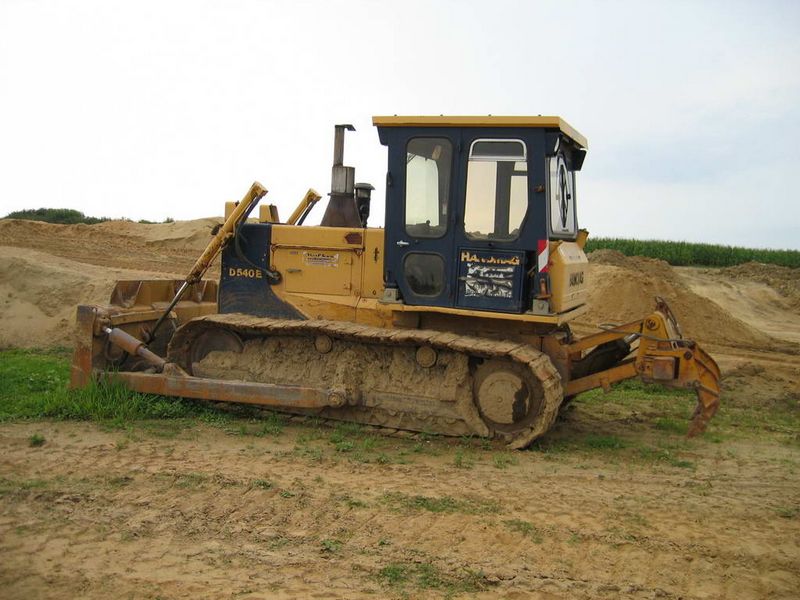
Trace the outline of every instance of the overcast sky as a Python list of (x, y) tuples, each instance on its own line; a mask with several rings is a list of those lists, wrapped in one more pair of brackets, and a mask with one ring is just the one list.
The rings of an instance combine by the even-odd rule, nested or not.
[(348, 135), (344, 163), (356, 167), (356, 179), (377, 186), (370, 225), (382, 225), (386, 154), (370, 121), (374, 114), (559, 114), (589, 138), (589, 152), (578, 181), (579, 223), (594, 235), (702, 241), (762, 247), (800, 248), (800, 2), (557, 2), (465, 1), (341, 2), (0, 0), (0, 215), (23, 208), (70, 207), (90, 215), (157, 220), (221, 215), (224, 200), (239, 199), (254, 179), (262, 182), (285, 218), (309, 187), (328, 193), (334, 123), (353, 123), (358, 131)]

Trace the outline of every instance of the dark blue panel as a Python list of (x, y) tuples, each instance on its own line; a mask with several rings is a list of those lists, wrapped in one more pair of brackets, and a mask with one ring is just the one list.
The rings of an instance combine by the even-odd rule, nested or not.
[(457, 307), (504, 312), (521, 312), (523, 295), (524, 251), (499, 251), (462, 247), (458, 253), (459, 266), (458, 273), (458, 288)]
[(218, 307), (219, 313), (242, 313), (265, 317), (292, 319), (301, 319), (305, 318), (294, 307), (277, 297), (271, 288), (270, 282), (265, 272), (268, 268), (271, 231), (271, 224), (246, 224), (239, 227), (236, 239), (231, 241), (223, 250)]

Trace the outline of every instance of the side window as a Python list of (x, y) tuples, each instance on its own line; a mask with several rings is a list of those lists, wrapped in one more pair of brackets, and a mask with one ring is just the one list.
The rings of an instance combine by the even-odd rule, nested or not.
[(446, 138), (412, 138), (407, 145), (405, 219), (406, 233), (410, 236), (420, 238), (438, 238), (445, 235), (447, 228), (448, 205), (452, 162), (452, 143)]
[(409, 286), (414, 293), (421, 296), (439, 296), (445, 289), (445, 266), (443, 258), (437, 254), (412, 252), (407, 254), (404, 260), (404, 273)]
[(527, 211), (528, 201), (526, 146), (522, 140), (495, 140), (479, 139), (471, 143), (467, 174), (466, 199), (464, 222), (465, 232), (467, 238), (477, 240), (510, 241), (517, 239)]
[(548, 159), (549, 183), (550, 225), (551, 233), (558, 237), (574, 237), (577, 232), (577, 224), (575, 208), (575, 176), (574, 171), (569, 170), (562, 154)]

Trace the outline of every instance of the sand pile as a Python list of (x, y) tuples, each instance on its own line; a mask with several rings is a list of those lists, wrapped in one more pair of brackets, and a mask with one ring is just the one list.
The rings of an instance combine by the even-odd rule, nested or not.
[(779, 292), (793, 308), (800, 310), (800, 269), (794, 269), (786, 267), (755, 262), (750, 262), (736, 266), (720, 269), (719, 273), (724, 277), (736, 280), (747, 280), (765, 284)]
[[(162, 224), (141, 224), (128, 221), (112, 221), (91, 225), (61, 225), (23, 220), (0, 220), (0, 347), (12, 346), (31, 347), (72, 344), (71, 337), (74, 325), (75, 309), (78, 304), (108, 302), (114, 283), (121, 279), (146, 279), (183, 278), (209, 241), (212, 227), (222, 220), (218, 218), (203, 219)], [(211, 279), (218, 276), (218, 265), (207, 274)]]
[(772, 364), (764, 365), (754, 361), (740, 360), (723, 370), (722, 384), (725, 392), (725, 404), (747, 406), (756, 403), (762, 406), (778, 405), (800, 407), (800, 376), (795, 365), (787, 364)]
[(44, 347), (56, 345), (72, 346), (76, 305), (90, 303), (107, 303), (116, 279), (150, 279), (165, 278), (164, 274), (143, 271), (102, 267), (60, 258), (34, 250), (0, 246), (0, 347)]
[(187, 272), (210, 240), (211, 227), (222, 220), (216, 217), (189, 221), (160, 224), (143, 224), (126, 221), (112, 221), (91, 225), (61, 225), (22, 220), (0, 220), (0, 245), (35, 249), (54, 255), (89, 264), (131, 269), (144, 269), (150, 271), (173, 273)]
[(783, 348), (785, 344), (734, 317), (710, 299), (693, 292), (674, 269), (664, 261), (640, 257), (628, 257), (616, 251), (602, 250), (589, 254), (591, 279), (590, 312), (581, 318), (579, 322), (594, 325), (601, 323), (622, 323), (645, 317), (654, 307), (654, 296), (661, 296), (667, 301), (680, 323), (685, 336), (709, 343), (766, 349)]
[(91, 226), (105, 235), (122, 235), (143, 240), (150, 248), (168, 248), (182, 250), (191, 250), (199, 255), (205, 248), (211, 239), (211, 231), (215, 225), (222, 223), (222, 218), (214, 217), (186, 221), (176, 221), (171, 223), (145, 224), (127, 221), (112, 221), (101, 223)]

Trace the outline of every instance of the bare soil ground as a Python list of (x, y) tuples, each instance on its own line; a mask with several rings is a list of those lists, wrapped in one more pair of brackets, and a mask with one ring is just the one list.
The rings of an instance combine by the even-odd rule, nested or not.
[[(92, 424), (3, 425), (0, 429), (0, 465), (7, 490), (0, 512), (0, 578), (7, 598), (220, 598), (381, 597), (408, 594), (412, 597), (441, 597), (463, 591), (472, 597), (541, 598), (796, 598), (800, 565), (798, 449), (756, 440), (698, 444), (690, 449), (695, 469), (619, 459), (603, 451), (506, 453), (499, 449), (467, 448), (461, 461), (453, 460), (459, 450), (442, 441), (420, 442), (380, 438), (386, 459), (367, 464), (332, 448), (328, 432), (300, 424), (277, 437), (255, 438), (201, 426), (171, 437), (104, 432)], [(579, 412), (560, 425), (561, 430), (611, 431), (620, 423), (593, 421)], [(391, 572), (429, 573), (431, 586), (395, 583)], [(30, 449), (27, 438), (36, 430), (49, 441), (40, 449)]]
[[(704, 438), (686, 441), (660, 410), (630, 393), (626, 400), (578, 399), (539, 448), (517, 453), (470, 441), (392, 437), (304, 422), (261, 436), (258, 423), (238, 428), (225, 425), (146, 423), (120, 430), (89, 423), (8, 423), (0, 425), (0, 593), (3, 598), (295, 598), (466, 597), (489, 598), (796, 598), (800, 583), (800, 428), (797, 411), (800, 396), (800, 307), (796, 272), (756, 265), (725, 269), (674, 269), (658, 261), (597, 252), (592, 258), (593, 309), (575, 328), (580, 331), (601, 322), (622, 322), (646, 315), (656, 294), (667, 297), (688, 335), (707, 345), (723, 369), (723, 407)], [(78, 227), (0, 220), (0, 347), (67, 343), (75, 303), (105, 300), (115, 279), (178, 275), (189, 269), (216, 219), (166, 225), (119, 223)], [(788, 421), (758, 420), (776, 406), (791, 407)], [(692, 399), (675, 397), (687, 417)], [(29, 445), (33, 433), (47, 440), (41, 448)]]

